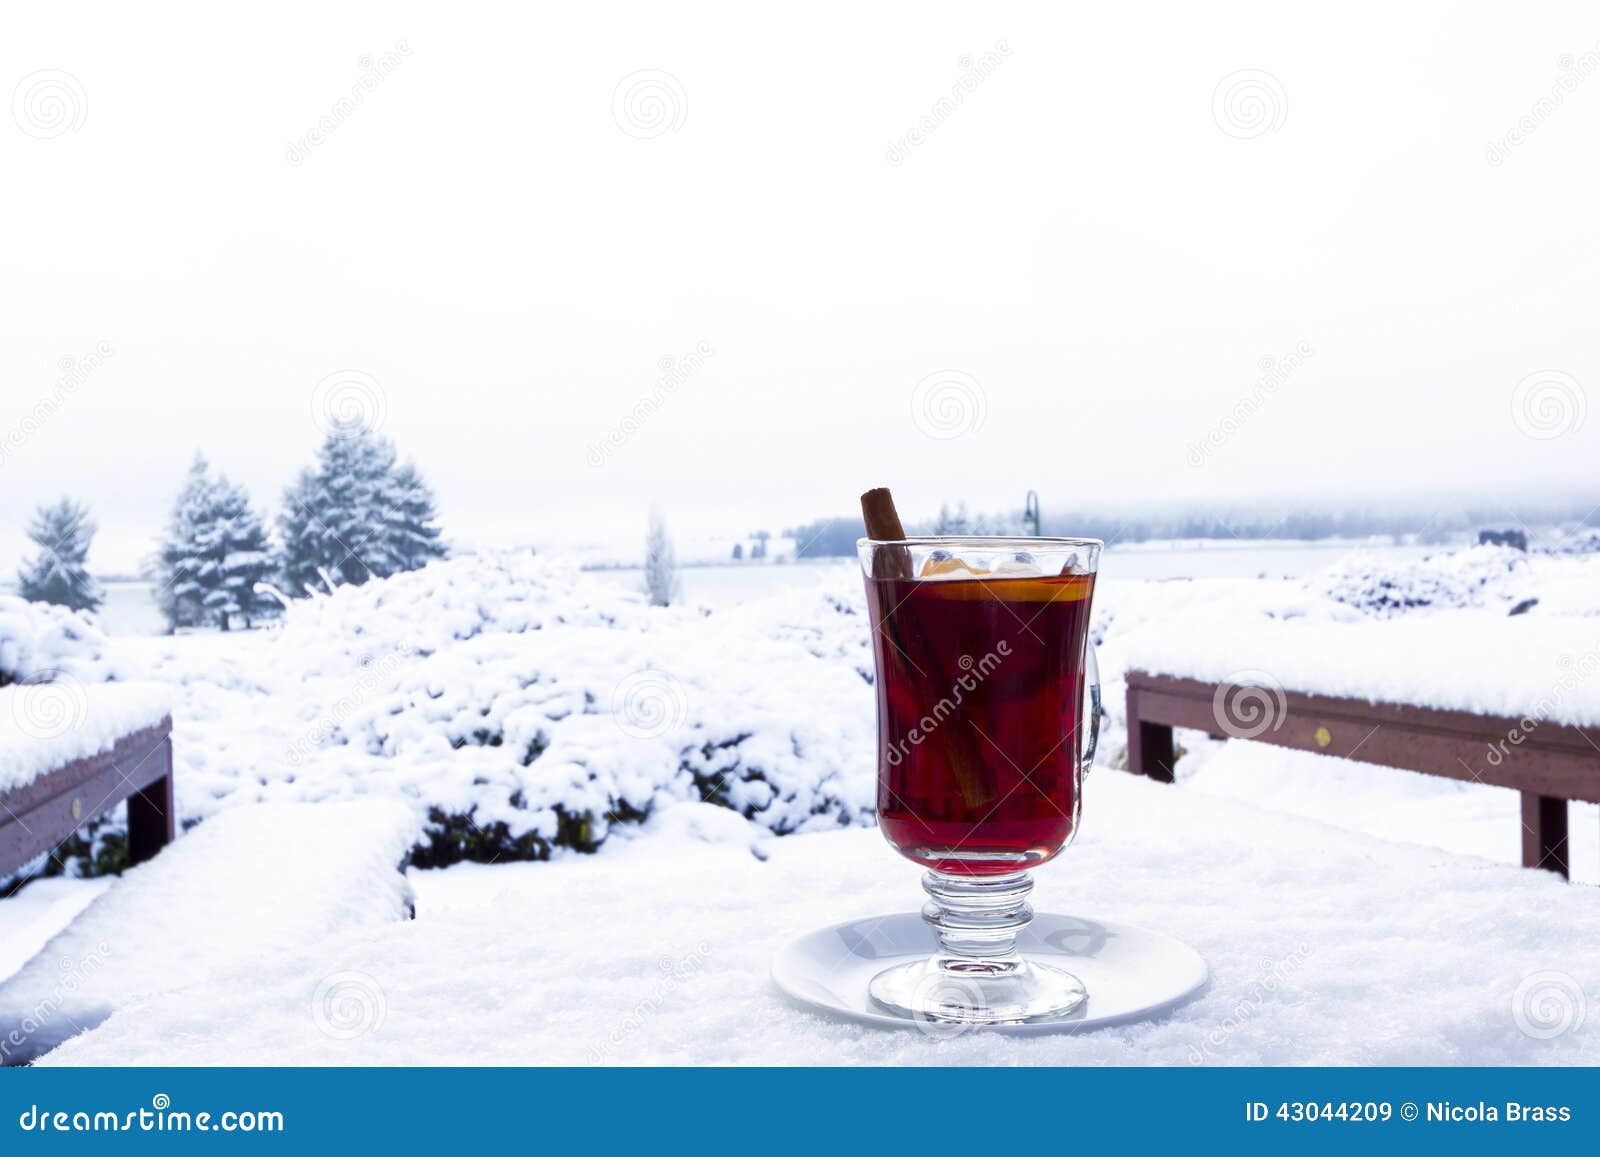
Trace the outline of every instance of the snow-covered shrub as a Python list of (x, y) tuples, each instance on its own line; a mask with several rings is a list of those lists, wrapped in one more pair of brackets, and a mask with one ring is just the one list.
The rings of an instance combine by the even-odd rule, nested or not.
[[(424, 636), (387, 691), (349, 712), (327, 739), (392, 762), (405, 778), (426, 768), (430, 842), (417, 850), (420, 863), (447, 863), (457, 859), (544, 858), (557, 846), (593, 851), (615, 824), (641, 821), (663, 801), (699, 800), (720, 804), (778, 833), (870, 821), (873, 741), (864, 629), (855, 604), (821, 591), (805, 600), (712, 613), (646, 606), (641, 596), (598, 586), (564, 566), (514, 557), (436, 565), (419, 575), (416, 609), (454, 625), (448, 642)], [(318, 620), (361, 621), (358, 605), (394, 610), (403, 578), (333, 597)], [(363, 623), (357, 637), (371, 642), (393, 622)], [(476, 581), (469, 616), (459, 597), (468, 575)]]
[(1542, 553), (1561, 555), (1585, 555), (1600, 554), (1600, 530), (1588, 528), (1580, 528), (1561, 535), (1552, 541), (1540, 547)]
[[(595, 850), (620, 826), (641, 823), (668, 803), (708, 801), (776, 834), (872, 822), (876, 749), (871, 657), (860, 580), (851, 567), (818, 574), (818, 586), (723, 610), (649, 606), (645, 595), (596, 580), (563, 561), (514, 552), (444, 560), (417, 570), (293, 602), (274, 631), (119, 641), (115, 677), (159, 680), (176, 686), (174, 752), (180, 817), (190, 823), (244, 803), (391, 797), (412, 805), (427, 827), (414, 855), (418, 864), (548, 858), (559, 849)], [(95, 855), (77, 866), (88, 873), (116, 866), (115, 824), (96, 830)]]
[(106, 644), (105, 636), (89, 617), (61, 606), (31, 602), (12, 596), (0, 595), (0, 686), (16, 682), (48, 680), (63, 674), (85, 679), (98, 679)]
[(1396, 562), (1380, 554), (1365, 552), (1355, 553), (1307, 579), (1307, 587), (1315, 593), (1381, 618), (1418, 609), (1514, 605), (1526, 595), (1530, 580), (1526, 553), (1500, 546), (1480, 546), (1462, 550), (1438, 552), (1412, 562)]

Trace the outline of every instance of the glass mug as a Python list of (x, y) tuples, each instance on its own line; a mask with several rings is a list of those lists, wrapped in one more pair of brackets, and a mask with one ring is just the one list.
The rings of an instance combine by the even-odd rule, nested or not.
[(938, 931), (939, 948), (930, 959), (897, 966), (875, 976), (868, 991), (878, 1007), (919, 1020), (967, 1025), (1041, 1022), (1069, 1017), (1087, 997), (1081, 982), (1063, 969), (1029, 960), (1017, 951), (1016, 937), (1031, 919), (1029, 870), (1053, 858), (1071, 841), (1079, 824), (1081, 779), (1093, 761), (1101, 699), (1088, 621), (1102, 543), (1088, 538), (935, 538), (858, 541), (873, 634), (878, 716), (878, 820), (884, 836), (902, 855), (925, 868), (923, 917)]

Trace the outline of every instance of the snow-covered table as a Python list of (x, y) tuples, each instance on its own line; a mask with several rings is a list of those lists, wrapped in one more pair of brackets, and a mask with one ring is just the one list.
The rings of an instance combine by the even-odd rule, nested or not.
[(842, 921), (917, 909), (919, 872), (868, 828), (766, 839), (752, 856), (749, 834), (705, 828), (722, 842), (693, 843), (682, 828), (551, 862), (412, 871), (417, 919), (342, 929), (271, 954), (252, 949), (202, 982), (145, 999), (43, 1057), (40, 1064), (1160, 1064), (1600, 1064), (1600, 895), (1543, 873), (1350, 833), (1328, 825), (1130, 776), (1096, 772), (1087, 780), (1080, 838), (1037, 874), (1036, 907), (1152, 928), (1191, 943), (1210, 963), (1211, 983), (1191, 1002), (1156, 1020), (1055, 1037), (1013, 1038), (973, 1031), (952, 1035), (842, 1023), (787, 1002), (767, 979), (773, 952), (795, 935)]
[(262, 958), (339, 930), (350, 931), (410, 917), (414, 899), (400, 867), (417, 838), (420, 822), (414, 811), (392, 801), (370, 800), (322, 804), (267, 804), (235, 808), (192, 829), (153, 862), (119, 876), (14, 975), (0, 982), (0, 1064), (26, 1063), (139, 999), (201, 982), (236, 962)]
[(1600, 619), (1570, 616), (1492, 618), (1479, 613), (1443, 613), (1406, 620), (1351, 622), (1265, 620), (1181, 632), (1168, 626), (1142, 632), (1127, 643), (1128, 770), (1166, 783), (1173, 780), (1173, 726), (1517, 790), (1522, 794), (1523, 864), (1568, 874), (1568, 801), (1600, 802)]
[(175, 836), (169, 689), (155, 685), (127, 683), (87, 685), (74, 681), (0, 687), (0, 880), (61, 842), (90, 819), (127, 799), (128, 854), (131, 865), (149, 860)]

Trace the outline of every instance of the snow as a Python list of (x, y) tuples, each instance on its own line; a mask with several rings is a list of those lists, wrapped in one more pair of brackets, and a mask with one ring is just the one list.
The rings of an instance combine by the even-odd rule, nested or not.
[[(561, 560), (512, 551), (438, 561), (421, 570), (295, 602), (274, 630), (113, 640), (98, 665), (119, 679), (160, 681), (172, 688), (179, 814), (188, 823), (254, 802), (318, 802), (379, 796), (404, 801), (425, 824), (418, 863), (544, 858), (596, 848), (668, 804), (709, 798), (775, 834), (872, 823), (875, 728), (862, 584), (854, 565), (815, 568), (795, 590), (714, 610), (685, 602), (664, 608)], [(1122, 672), (1135, 664), (1217, 680), (1252, 669), (1285, 687), (1572, 721), (1600, 714), (1600, 558), (1476, 548), (1393, 565), (1371, 555), (1302, 580), (1225, 579), (1106, 583), (1097, 593), (1093, 628), (1105, 681), (1104, 762), (1115, 762), (1124, 743)], [(1525, 615), (1504, 612), (1532, 597), (1540, 601)], [(107, 817), (97, 834), (114, 834), (120, 819)]]
[(172, 696), (169, 687), (148, 683), (85, 684), (67, 677), (56, 682), (20, 684), (0, 688), (0, 793), (13, 790), (73, 761), (108, 751), (126, 734), (159, 724), (170, 712)]
[[(329, 813), (328, 848), (361, 827), (333, 817), (353, 800), (399, 801), (416, 865), (413, 870), (420, 920), (344, 927), (322, 915), (325, 889), (350, 906), (377, 875), (377, 907), (390, 912), (395, 873), (326, 867), (325, 850), (238, 853), (239, 864), (313, 861), (289, 888), (308, 909), (303, 935), (263, 942), (226, 925), (202, 955), (206, 973), (122, 991), (84, 1016), (122, 1011), (49, 1058), (62, 1063), (370, 1063), (507, 1061), (1255, 1063), (1600, 1063), (1600, 1017), (1564, 1033), (1524, 1032), (1554, 981), (1600, 1001), (1600, 928), (1591, 890), (1517, 868), (1521, 827), (1515, 793), (1184, 732), (1176, 787), (1155, 786), (1111, 770), (1124, 750), (1123, 671), (1140, 664), (1217, 680), (1252, 667), (1291, 687), (1569, 721), (1600, 720), (1600, 558), (1479, 548), (1397, 565), (1371, 557), (1303, 578), (1105, 583), (1096, 594), (1094, 625), (1108, 710), (1081, 843), (1039, 874), (1040, 907), (1144, 925), (1194, 942), (1219, 978), (1198, 1002), (1160, 1023), (1053, 1041), (928, 1040), (841, 1026), (783, 1004), (765, 986), (766, 959), (786, 937), (827, 923), (916, 907), (916, 875), (867, 830), (874, 797), (872, 672), (860, 578), (853, 564), (815, 568), (804, 586), (740, 605), (660, 607), (564, 561), (515, 552), (456, 558), (411, 573), (295, 602), (273, 630), (165, 638), (67, 639), (67, 619), (24, 606), (34, 650), (77, 678), (158, 681), (172, 697), (179, 811), (194, 842), (262, 802)], [(65, 897), (94, 883), (37, 881), (23, 892), (26, 944), (73, 912)], [(1591, 805), (1571, 807), (1574, 879), (1600, 881), (1600, 824)], [(26, 968), (36, 986), (49, 976), (54, 947)]]
[(1586, 1012), (1600, 979), (1600, 908), (1589, 889), (1478, 859), (1381, 841), (1229, 800), (1108, 772), (1090, 777), (1079, 843), (1037, 873), (1036, 907), (1138, 924), (1186, 939), (1209, 959), (1214, 981), (1195, 1001), (1156, 1021), (1058, 1037), (1006, 1038), (974, 1032), (942, 1037), (842, 1023), (785, 1002), (766, 979), (770, 955), (791, 936), (834, 922), (915, 908), (921, 897), (916, 871), (869, 830), (770, 839), (762, 861), (742, 841), (706, 844), (676, 827), (618, 844), (604, 855), (552, 863), (417, 871), (418, 920), (344, 931), (238, 961), (205, 981), (130, 1006), (43, 1059), (45, 1064), (452, 1064), (1593, 1064), (1600, 1060), (1600, 1018)]
[(409, 883), (397, 869), (417, 835), (412, 814), (394, 804), (372, 802), (326, 806), (280, 805), (236, 809), (184, 835), (149, 863), (126, 872), (0, 988), (0, 1057), (9, 1063), (24, 1062), (142, 997), (196, 985), (332, 935), (369, 934), (377, 925), (405, 919), (412, 906)]
[(18, 893), (0, 903), (0, 983), (10, 977), (38, 952), (49, 939), (64, 928), (94, 899), (115, 881), (109, 877), (85, 880), (57, 876), (34, 880)]
[(1158, 626), (1125, 641), (1123, 653), (1130, 668), (1227, 684), (1245, 677), (1284, 689), (1392, 703), (1400, 703), (1580, 726), (1600, 724), (1600, 620), (1522, 617), (1489, 620), (1473, 613), (1443, 612), (1429, 616), (1380, 624), (1295, 621), (1274, 623), (1211, 621), (1205, 630), (1175, 630)]
[(177, 698), (175, 752), (179, 809), (185, 820), (202, 819), (243, 803), (386, 797), (402, 800), (429, 824), (418, 854), (427, 864), (472, 857), (539, 858), (563, 847), (599, 847), (621, 820), (634, 820), (667, 802), (716, 797), (773, 832), (793, 832), (872, 822), (874, 740), (868, 643), (859, 577), (843, 568), (820, 572), (815, 588), (713, 613), (691, 606), (649, 607), (643, 595), (601, 583), (558, 560), (512, 553), (453, 559), (393, 578), (294, 603), (279, 629), (245, 634), (118, 640), (117, 673), (169, 682)]
[(102, 678), (101, 661), (108, 645), (107, 639), (89, 615), (49, 604), (32, 602), (11, 595), (0, 595), (0, 684), (47, 679), (63, 671), (85, 678)]
[(1499, 606), (1506, 611), (1519, 599), (1519, 592), (1532, 581), (1527, 553), (1506, 547), (1484, 546), (1471, 549), (1436, 553), (1420, 560), (1395, 563), (1381, 554), (1365, 551), (1352, 552), (1308, 581), (1309, 586), (1332, 599), (1381, 617), (1425, 607)]
[[(1184, 733), (1189, 752), (1176, 765), (1177, 779), (1184, 789), (1249, 802), (1273, 812), (1301, 816), (1388, 840), (1416, 843), (1461, 855), (1480, 856), (1511, 866), (1521, 863), (1521, 794), (1515, 790), (1408, 772), (1363, 762), (1282, 749), (1259, 743), (1211, 741), (1199, 733)], [(1589, 885), (1600, 883), (1600, 806), (1570, 802), (1568, 849), (1572, 881)]]
[[(1117, 670), (1134, 669), (1224, 683), (1244, 679), (1284, 689), (1583, 726), (1600, 725), (1600, 559), (1529, 555), (1487, 547), (1441, 556), (1386, 573), (1375, 561), (1356, 559), (1300, 583), (1183, 583), (1182, 602), (1146, 616), (1113, 641)], [(1531, 610), (1511, 616), (1509, 608), (1537, 599)], [(1171, 620), (1181, 612), (1181, 630)]]

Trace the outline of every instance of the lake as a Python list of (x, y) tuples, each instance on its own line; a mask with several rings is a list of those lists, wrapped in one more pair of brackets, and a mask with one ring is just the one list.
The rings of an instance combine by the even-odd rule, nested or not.
[[(1100, 582), (1202, 578), (1298, 577), (1323, 568), (1356, 550), (1373, 550), (1394, 561), (1410, 561), (1443, 548), (1436, 546), (1377, 544), (1276, 542), (1261, 544), (1214, 542), (1205, 544), (1183, 543), (1140, 544), (1108, 548), (1101, 559)], [(679, 590), (685, 600), (715, 608), (816, 582), (819, 573), (834, 567), (855, 568), (855, 561), (828, 559), (786, 564), (729, 564), (679, 568)], [(590, 572), (598, 579), (643, 590), (643, 570), (631, 568)]]
[[(1215, 542), (1155, 543), (1108, 547), (1101, 561), (1101, 581), (1203, 578), (1297, 577), (1327, 566), (1355, 550), (1371, 550), (1397, 562), (1418, 559), (1443, 547), (1339, 542)], [(680, 567), (679, 590), (684, 601), (717, 609), (790, 589), (814, 585), (829, 569), (855, 567), (853, 560), (831, 559), (782, 564), (752, 563)], [(105, 582), (106, 598), (100, 617), (106, 632), (117, 635), (151, 635), (163, 633), (164, 624), (153, 598), (153, 584), (141, 581)], [(643, 573), (638, 567), (588, 571), (597, 581), (642, 591)]]

